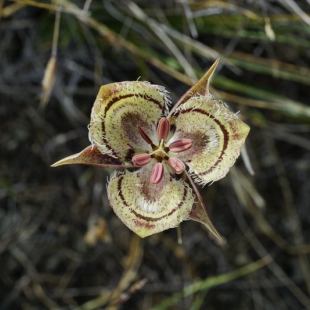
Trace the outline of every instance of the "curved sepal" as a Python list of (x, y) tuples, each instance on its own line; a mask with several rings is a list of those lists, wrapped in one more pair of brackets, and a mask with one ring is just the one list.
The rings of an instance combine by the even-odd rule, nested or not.
[(194, 203), (194, 204), (190, 213), (188, 219), (199, 222), (204, 225), (207, 229), (210, 237), (211, 238), (218, 244), (222, 246), (225, 245), (226, 241), (227, 240), (223, 239), (214, 226), (211, 221), (204, 205), (204, 203), (199, 191), (196, 185), (193, 181), (188, 172), (185, 171), (186, 176), (187, 174), (188, 180), (196, 194), (198, 201)]
[(94, 144), (94, 146), (90, 145), (81, 152), (67, 157), (58, 161), (50, 166), (55, 167), (62, 165), (75, 164), (80, 164), (94, 166), (104, 168), (112, 168), (116, 169), (121, 168), (126, 168), (135, 167), (128, 165), (124, 165), (116, 158), (110, 156), (106, 154), (102, 154)]
[(195, 221), (199, 222), (205, 226), (209, 233), (210, 238), (211, 238), (218, 244), (222, 246), (226, 244), (226, 240), (219, 234), (214, 226), (211, 221), (206, 211), (204, 206), (199, 203), (195, 203), (189, 215), (189, 219)]
[(212, 77), (216, 69), (219, 62), (218, 58), (209, 69), (202, 77), (202, 78), (191, 87), (179, 100), (174, 106), (170, 112), (168, 117), (171, 117), (175, 110), (182, 104), (188, 100), (192, 97), (197, 96), (205, 96), (209, 94), (209, 85)]

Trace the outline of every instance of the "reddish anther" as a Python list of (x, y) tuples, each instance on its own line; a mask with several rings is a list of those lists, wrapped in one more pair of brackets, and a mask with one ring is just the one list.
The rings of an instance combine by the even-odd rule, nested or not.
[(163, 139), (164, 141), (167, 137), (170, 131), (170, 123), (168, 119), (164, 118), (160, 119), (160, 120), (158, 124), (157, 131), (158, 140), (161, 141)]
[(170, 144), (169, 149), (171, 151), (177, 153), (185, 151), (189, 149), (192, 145), (192, 141), (189, 139), (180, 139)]
[(151, 183), (155, 184), (159, 183), (162, 179), (164, 175), (164, 167), (162, 163), (156, 163), (156, 164), (153, 169), (151, 179)]
[(144, 154), (140, 154), (133, 156), (132, 161), (135, 166), (140, 167), (147, 165), (151, 160), (151, 156), (149, 154), (145, 153)]
[(176, 174), (180, 174), (185, 170), (185, 166), (184, 163), (177, 158), (175, 157), (170, 157), (168, 160), (168, 165), (174, 170)]
[(153, 145), (153, 143), (151, 139), (147, 133), (143, 130), (143, 128), (138, 125), (137, 124), (137, 129), (141, 136), (148, 144)]

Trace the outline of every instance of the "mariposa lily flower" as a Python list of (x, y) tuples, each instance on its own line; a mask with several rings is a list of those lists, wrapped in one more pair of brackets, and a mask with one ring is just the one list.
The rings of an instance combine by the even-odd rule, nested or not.
[[(107, 187), (110, 204), (117, 215), (129, 228), (142, 238), (177, 226), (183, 221), (189, 219), (200, 222), (205, 225), (209, 232), (218, 242), (223, 243), (223, 240), (211, 222), (195, 183), (204, 185), (223, 178), (235, 162), (245, 141), (250, 128), (225, 106), (225, 104), (214, 99), (209, 92), (209, 83), (218, 63), (217, 60), (205, 75), (181, 97), (169, 113), (168, 106), (170, 102), (167, 91), (163, 87), (140, 81), (114, 83), (102, 86), (92, 108), (89, 135), (91, 145), (79, 153), (65, 158), (55, 163), (52, 167), (68, 164), (82, 164), (106, 168), (124, 169), (124, 171), (113, 174)], [(130, 172), (128, 168), (139, 168)]]

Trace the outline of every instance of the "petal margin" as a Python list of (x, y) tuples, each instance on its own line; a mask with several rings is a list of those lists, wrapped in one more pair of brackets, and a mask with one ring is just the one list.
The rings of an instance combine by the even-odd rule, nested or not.
[(126, 82), (114, 83), (102, 86), (98, 94), (91, 113), (91, 121), (89, 127), (89, 137), (92, 143), (94, 143), (102, 153), (109, 154), (110, 156), (119, 158), (122, 162), (131, 160), (132, 156), (140, 151), (150, 151), (151, 147), (141, 136), (137, 129), (137, 125), (141, 126), (142, 128), (156, 144), (157, 140), (156, 127), (159, 118), (167, 113), (167, 108), (169, 101), (167, 93), (163, 87), (145, 82), (134, 81), (136, 82)]
[(177, 226), (184, 220), (188, 219), (191, 210), (195, 200), (191, 188), (182, 179), (178, 180), (172, 179), (165, 166), (165, 174), (162, 180), (156, 184), (152, 184), (150, 181), (152, 170), (154, 166), (152, 163), (134, 172), (130, 172), (126, 171), (125, 173), (112, 176), (111, 180), (108, 186), (108, 194), (111, 205), (117, 215), (123, 222), (128, 227), (142, 238)]
[(69, 156), (58, 161), (51, 166), (56, 167), (61, 165), (76, 164), (80, 164), (94, 166), (104, 168), (112, 168), (116, 169), (121, 168), (128, 168), (132, 167), (128, 165), (125, 166), (116, 158), (110, 156), (106, 154), (102, 154), (94, 144), (94, 146), (90, 145), (79, 153)]
[(187, 163), (193, 176), (195, 181), (203, 185), (219, 180), (225, 176), (240, 154), (241, 149), (250, 130), (249, 126), (244, 123), (233, 113), (228, 108), (225, 104), (216, 100), (210, 95), (206, 96), (195, 96), (181, 105), (175, 112), (173, 116), (175, 118), (176, 130), (174, 135), (169, 142), (171, 143), (179, 139), (191, 139), (193, 143), (189, 150), (176, 154), (171, 153), (171, 156), (175, 156)]

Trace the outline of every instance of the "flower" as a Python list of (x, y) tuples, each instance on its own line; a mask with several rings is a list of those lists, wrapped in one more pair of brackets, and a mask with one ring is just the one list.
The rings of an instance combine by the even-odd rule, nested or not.
[[(195, 183), (203, 185), (216, 181), (224, 177), (239, 155), (250, 128), (225, 106), (225, 104), (214, 99), (209, 92), (209, 83), (218, 63), (218, 59), (203, 77), (188, 91), (180, 99), (169, 113), (168, 106), (170, 102), (167, 92), (163, 87), (140, 81), (114, 83), (102, 86), (92, 109), (89, 130), (91, 145), (79, 153), (65, 158), (57, 162), (53, 166), (68, 164), (83, 164), (107, 168), (125, 169), (123, 172), (113, 174), (107, 187), (110, 204), (117, 215), (129, 228), (141, 237), (145, 237), (179, 225), (183, 220), (192, 219), (205, 225), (211, 236), (221, 243), (223, 240), (211, 222)], [(128, 168), (140, 168), (132, 172)]]

